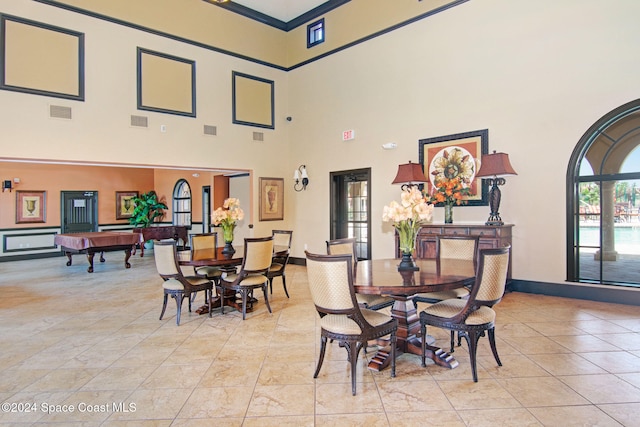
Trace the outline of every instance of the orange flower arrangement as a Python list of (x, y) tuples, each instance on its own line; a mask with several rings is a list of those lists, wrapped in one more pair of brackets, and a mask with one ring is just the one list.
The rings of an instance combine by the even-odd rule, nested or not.
[(430, 197), (430, 201), (435, 204), (440, 203), (451, 206), (465, 204), (466, 202), (463, 197), (471, 195), (471, 191), (468, 185), (458, 177), (450, 179), (436, 179), (433, 191)]

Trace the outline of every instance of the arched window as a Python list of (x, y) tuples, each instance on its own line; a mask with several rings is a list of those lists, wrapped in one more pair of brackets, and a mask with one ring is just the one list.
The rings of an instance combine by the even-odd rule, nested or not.
[(192, 210), (191, 205), (191, 192), (190, 187), (187, 181), (183, 179), (177, 181), (174, 187), (173, 194), (172, 208), (173, 214), (173, 225), (186, 226), (190, 228), (192, 224), (191, 219), (191, 212)]
[(593, 125), (583, 136), (574, 150), (569, 165), (567, 177), (568, 210), (567, 219), (567, 281), (613, 285), (640, 286), (640, 99), (620, 107), (606, 115)]

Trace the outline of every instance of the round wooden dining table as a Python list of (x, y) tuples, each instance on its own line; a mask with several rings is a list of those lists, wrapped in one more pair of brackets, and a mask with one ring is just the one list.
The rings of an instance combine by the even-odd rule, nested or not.
[[(421, 259), (415, 260), (419, 271), (398, 271), (398, 266), (400, 259), (359, 260), (354, 277), (354, 288), (357, 293), (391, 296), (394, 300), (390, 315), (398, 320), (397, 343), (397, 350), (402, 353), (409, 353), (421, 355), (420, 321), (416, 306), (413, 300), (414, 294), (442, 291), (461, 287), (472, 282), (475, 276), (475, 269), (474, 262), (470, 261), (447, 259), (438, 260), (432, 259)], [(458, 367), (458, 362), (447, 352), (433, 345), (433, 337), (425, 337), (427, 341), (427, 357), (431, 358), (436, 364), (450, 368)], [(378, 371), (388, 366), (390, 353), (388, 349), (381, 348), (369, 363), (369, 369)]]

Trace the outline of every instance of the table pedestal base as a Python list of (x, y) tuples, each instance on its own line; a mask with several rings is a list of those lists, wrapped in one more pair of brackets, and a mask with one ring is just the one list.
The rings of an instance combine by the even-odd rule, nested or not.
[[(420, 356), (422, 351), (421, 347), (422, 342), (419, 336), (420, 326), (419, 318), (415, 304), (412, 300), (414, 296), (392, 296), (394, 299), (394, 304), (391, 310), (391, 317), (398, 319), (397, 344), (396, 357), (403, 353), (412, 353)], [(426, 356), (434, 361), (435, 364), (451, 369), (455, 368), (459, 364), (452, 355), (438, 347), (431, 345), (434, 341), (433, 337), (428, 336), (423, 338), (427, 340)], [(385, 368), (389, 365), (391, 352), (388, 345), (380, 349), (367, 365), (369, 369), (379, 371)]]

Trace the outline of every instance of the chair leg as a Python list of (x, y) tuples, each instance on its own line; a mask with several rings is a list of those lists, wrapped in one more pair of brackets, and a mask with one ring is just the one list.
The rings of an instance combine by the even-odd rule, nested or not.
[(426, 355), (426, 326), (425, 324), (421, 324), (420, 330), (421, 336), (421, 365), (422, 367), (426, 367), (426, 361), (425, 363)]
[(179, 327), (181, 313), (182, 301), (185, 296), (184, 293), (178, 293), (178, 294), (171, 295), (175, 298), (177, 306), (177, 311), (176, 322)]
[(211, 306), (212, 300), (212, 289), (210, 288), (205, 291), (205, 295), (208, 295), (208, 307), (209, 317), (212, 317), (212, 304)]
[(269, 313), (272, 313), (268, 297), (267, 288), (267, 284), (265, 281), (265, 284), (263, 286), (263, 291), (265, 302), (267, 306)]
[(164, 294), (162, 311), (161, 312), (159, 319), (160, 320), (162, 320), (164, 314), (166, 309), (168, 298), (168, 294), (165, 292)]
[(192, 312), (192, 303), (191, 305), (192, 299), (190, 295), (185, 295), (186, 298), (187, 296), (188, 302), (188, 308), (189, 312)]
[(269, 284), (270, 292), (272, 295), (273, 291), (273, 277), (272, 277), (270, 278), (269, 279)]
[(348, 341), (344, 343), (348, 350), (351, 371), (352, 395), (356, 396), (356, 375), (358, 354), (363, 343)]
[(454, 350), (455, 332), (452, 329), (450, 332), (450, 353), (453, 353), (454, 351)]
[(290, 298), (287, 290), (286, 283), (286, 278), (284, 272), (282, 276), (283, 286), (284, 290), (287, 297), (288, 298)]
[(468, 335), (469, 354), (472, 372), (474, 382), (478, 382), (477, 373), (477, 364), (476, 360), (477, 346), (480, 335), (481, 337), (481, 332), (475, 331), (471, 331)]
[(397, 338), (397, 334), (396, 332), (392, 332), (390, 337), (391, 353), (391, 378), (396, 377), (396, 356)]
[(223, 287), (221, 287), (218, 293), (220, 297), (220, 302), (221, 304), (220, 308), (221, 310), (221, 314), (224, 314), (224, 306), (225, 306), (224, 302), (225, 288)]
[(242, 302), (242, 317), (244, 321), (246, 317), (246, 309), (247, 303), (248, 289), (243, 289), (241, 290)]
[(502, 364), (499, 358), (496, 345), (495, 336), (495, 328), (492, 328), (488, 330), (488, 336), (491, 348), (495, 359), (498, 365), (498, 366), (502, 366)]
[(325, 353), (327, 341), (327, 339), (325, 336), (321, 336), (321, 344), (318, 362), (316, 369), (316, 370), (313, 377), (317, 378), (318, 375), (324, 360)]

